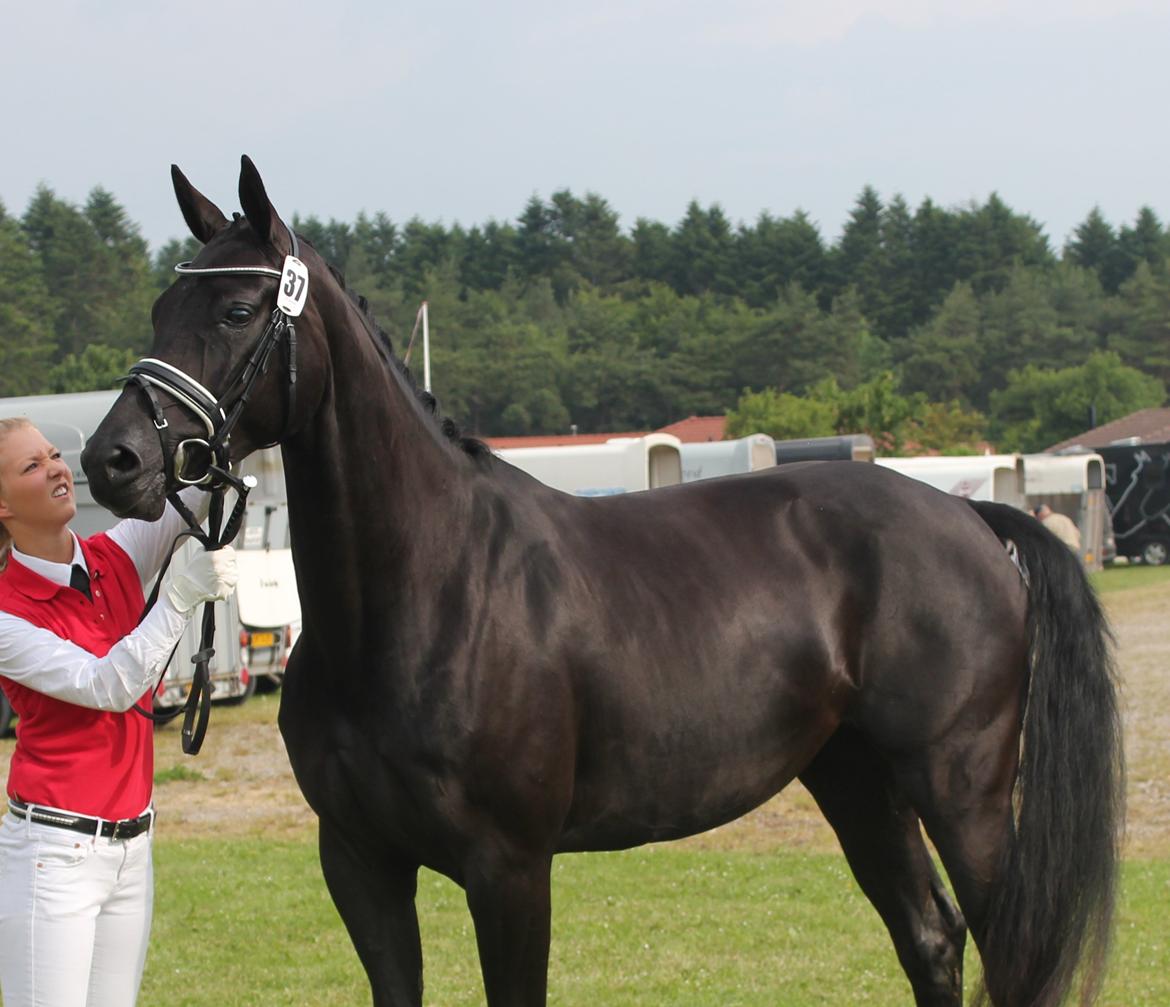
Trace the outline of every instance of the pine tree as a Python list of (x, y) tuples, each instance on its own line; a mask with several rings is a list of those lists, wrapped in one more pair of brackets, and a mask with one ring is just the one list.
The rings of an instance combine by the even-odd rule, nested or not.
[(8, 216), (0, 203), (0, 396), (6, 397), (38, 393), (44, 390), (47, 369), (54, 350), (54, 323), (58, 309), (45, 286), (42, 266), (17, 222)]
[(774, 302), (785, 288), (794, 283), (806, 290), (821, 295), (827, 283), (826, 252), (820, 233), (803, 211), (797, 211), (792, 218), (776, 219), (766, 212), (761, 214), (753, 227), (740, 226), (735, 238), (733, 256), (738, 292), (750, 306), (762, 308)]
[(94, 189), (85, 213), (56, 197), (42, 185), (34, 195), (21, 222), (28, 242), (41, 261), (45, 286), (60, 308), (55, 321), (56, 359), (81, 352), (92, 343), (143, 351), (149, 343), (149, 311), (156, 292), (146, 248), (134, 227), (126, 226), (121, 210), (101, 189)]
[[(912, 274), (913, 317), (916, 325), (924, 325), (962, 276), (958, 260), (958, 235), (959, 225), (957, 215), (938, 207), (928, 198), (923, 201), (915, 212), (912, 224)], [(895, 333), (894, 338), (902, 338), (903, 334)]]
[(648, 282), (669, 283), (671, 270), (671, 238), (669, 228), (663, 223), (642, 218), (637, 218), (632, 233), (633, 253), (632, 269), (635, 277)]
[(680, 294), (700, 294), (708, 291), (723, 294), (733, 294), (734, 280), (731, 275), (733, 235), (730, 223), (718, 204), (704, 210), (695, 200), (688, 205), (686, 214), (673, 231), (671, 237), (670, 277), (672, 286)]
[(958, 215), (956, 233), (958, 277), (970, 284), (977, 294), (1003, 289), (1016, 265), (1050, 268), (1056, 263), (1041, 226), (1030, 217), (1014, 213), (996, 193), (992, 193), (984, 205), (970, 207)]
[(830, 256), (832, 281), (830, 287), (834, 297), (850, 286), (856, 288), (865, 316), (872, 320), (887, 318), (888, 300), (884, 285), (886, 277), (883, 250), (883, 223), (885, 209), (876, 190), (868, 184), (858, 196), (838, 242)]
[(1132, 276), (1142, 261), (1155, 270), (1166, 261), (1168, 236), (1156, 214), (1147, 206), (1142, 206), (1132, 227), (1122, 226), (1118, 236), (1118, 254), (1120, 261), (1120, 284)]
[(876, 314), (866, 313), (877, 334), (887, 341), (905, 337), (914, 326), (927, 320), (927, 302), (919, 298), (915, 274), (915, 244), (914, 221), (907, 204), (901, 195), (896, 195), (882, 211), (880, 222), (881, 251), (878, 272), (882, 297), (868, 308)]
[(501, 224), (491, 219), (482, 229), (474, 225), (468, 232), (459, 266), (460, 281), (469, 288), (476, 290), (499, 290), (517, 265), (517, 231), (509, 224)]
[(1064, 259), (1074, 265), (1093, 270), (1107, 293), (1116, 293), (1126, 276), (1126, 263), (1117, 235), (1098, 207), (1094, 206), (1085, 220), (1074, 229), (1073, 236), (1065, 246)]
[(1108, 348), (1117, 352), (1126, 364), (1158, 378), (1163, 384), (1170, 385), (1170, 262), (1154, 268), (1142, 261), (1133, 276), (1122, 285), (1117, 301), (1116, 329), (1107, 338)]
[(924, 325), (916, 330), (898, 349), (902, 366), (902, 389), (911, 392), (920, 391), (933, 401), (964, 400), (978, 383), (981, 367), (979, 306), (970, 284), (960, 282), (956, 284), (937, 313)]
[(1091, 342), (1073, 347), (1061, 331), (1058, 315), (1050, 300), (1048, 278), (1039, 270), (1016, 266), (1002, 290), (989, 292), (982, 300), (982, 326), (980, 337), (982, 365), (977, 383), (966, 393), (979, 408), (988, 407), (991, 392), (1004, 384), (1006, 373), (1032, 362), (1055, 368), (1081, 363), (1092, 348)]

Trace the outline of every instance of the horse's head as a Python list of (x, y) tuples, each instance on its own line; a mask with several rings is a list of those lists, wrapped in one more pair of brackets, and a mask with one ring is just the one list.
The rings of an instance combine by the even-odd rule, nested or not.
[[(313, 294), (289, 268), (296, 269), (297, 241), (271, 205), (256, 167), (244, 156), (238, 189), (244, 214), (231, 221), (172, 166), (175, 193), (187, 225), (204, 247), (193, 261), (178, 267), (179, 277), (157, 300), (152, 311), (154, 338), (150, 356), (134, 366), (128, 385), (88, 442), (81, 459), (95, 499), (118, 515), (155, 519), (162, 513), (166, 494), (186, 483), (203, 481), (260, 446), (283, 439), (304, 424), (321, 394), (321, 368), (313, 366), (323, 352), (321, 321)], [(310, 249), (303, 253), (319, 287), (325, 285), (326, 266)], [(295, 323), (295, 339), (290, 339), (290, 323)]]

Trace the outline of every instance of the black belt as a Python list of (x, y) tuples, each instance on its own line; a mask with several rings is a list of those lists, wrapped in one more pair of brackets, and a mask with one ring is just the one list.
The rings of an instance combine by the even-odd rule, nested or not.
[(154, 812), (149, 810), (137, 818), (115, 821), (70, 814), (28, 805), (10, 798), (8, 803), (10, 811), (19, 818), (91, 835), (118, 840), (131, 839), (147, 831), (153, 822)]

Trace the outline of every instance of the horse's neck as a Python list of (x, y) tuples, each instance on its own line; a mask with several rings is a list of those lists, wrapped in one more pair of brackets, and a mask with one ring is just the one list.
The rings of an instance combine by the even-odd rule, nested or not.
[(461, 511), (466, 505), (471, 466), (447, 441), (399, 374), (393, 373), (374, 348), (369, 332), (351, 329), (331, 337), (332, 385), (311, 425), (283, 446), (291, 531), (304, 607), (356, 645), (382, 632), (392, 610), (399, 613), (415, 599), (428, 598), (426, 580), (438, 576), (447, 565), (440, 543), (450, 539), (445, 532), (463, 523)]

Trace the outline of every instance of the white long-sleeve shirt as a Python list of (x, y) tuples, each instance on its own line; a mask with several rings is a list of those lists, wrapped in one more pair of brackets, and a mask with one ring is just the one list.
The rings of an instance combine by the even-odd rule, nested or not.
[[(77, 645), (10, 613), (0, 612), (0, 675), (53, 698), (88, 708), (120, 712), (127, 710), (148, 690), (158, 683), (171, 653), (189, 622), (190, 614), (177, 612), (163, 591), (144, 621), (100, 658)], [(152, 522), (130, 519), (121, 521), (106, 534), (129, 556), (145, 586), (157, 573), (177, 534), (186, 527), (181, 515), (168, 503), (160, 520)], [(25, 566), (57, 584), (69, 586), (73, 564), (86, 565), (75, 535), (73, 563), (54, 563), (12, 550), (12, 555)], [(201, 522), (206, 515), (208, 495), (193, 486), (180, 495)]]

